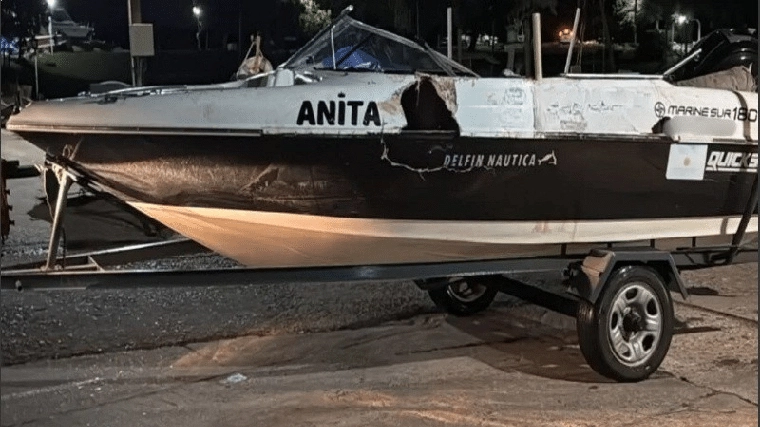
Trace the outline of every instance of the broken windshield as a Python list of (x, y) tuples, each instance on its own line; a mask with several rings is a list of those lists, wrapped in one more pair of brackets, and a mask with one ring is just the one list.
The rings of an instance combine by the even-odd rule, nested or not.
[(392, 33), (365, 24), (343, 15), (329, 27), (323, 30), (286, 62), (281, 67), (295, 69), (308, 68), (407, 73), (420, 72), (434, 74), (477, 76), (474, 72), (450, 60), (440, 53)]

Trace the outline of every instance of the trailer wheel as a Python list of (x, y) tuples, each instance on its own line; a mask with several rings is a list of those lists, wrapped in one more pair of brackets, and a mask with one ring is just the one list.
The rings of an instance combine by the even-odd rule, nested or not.
[(438, 308), (452, 314), (459, 316), (466, 316), (475, 314), (483, 311), (487, 309), (493, 301), (499, 290), (498, 284), (496, 280), (490, 277), (485, 276), (483, 277), (474, 277), (458, 278), (441, 286), (435, 287), (428, 289), (428, 293), (432, 300)]
[(588, 364), (597, 372), (607, 377), (624, 382), (634, 382), (646, 379), (657, 369), (668, 352), (672, 337), (674, 320), (672, 300), (660, 276), (650, 268), (642, 266), (625, 266), (613, 271), (595, 305), (583, 299), (579, 305), (577, 316), (577, 326), (580, 348)]

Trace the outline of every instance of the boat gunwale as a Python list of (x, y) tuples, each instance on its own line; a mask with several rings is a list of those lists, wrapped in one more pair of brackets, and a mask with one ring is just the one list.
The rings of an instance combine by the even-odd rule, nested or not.
[[(451, 139), (458, 138), (471, 139), (540, 140), (584, 140), (591, 139), (621, 142), (650, 142), (677, 143), (690, 143), (676, 141), (665, 134), (634, 134), (559, 132), (540, 132), (506, 135), (495, 133), (491, 135), (472, 135), (468, 133), (459, 134), (449, 131), (436, 131), (402, 130), (398, 132), (375, 132), (371, 133), (345, 132), (332, 133), (322, 132), (294, 132), (287, 130), (280, 132), (268, 132), (264, 129), (196, 128), (189, 127), (172, 129), (160, 127), (76, 126), (48, 125), (40, 125), (16, 123), (8, 125), (8, 130), (15, 132), (28, 133), (105, 134), (136, 135), (214, 136), (247, 137), (262, 137), (266, 136), (296, 138), (360, 138), (374, 139), (379, 137), (424, 138), (436, 138)], [(717, 140), (708, 143), (757, 143), (757, 141), (746, 141), (738, 140)]]

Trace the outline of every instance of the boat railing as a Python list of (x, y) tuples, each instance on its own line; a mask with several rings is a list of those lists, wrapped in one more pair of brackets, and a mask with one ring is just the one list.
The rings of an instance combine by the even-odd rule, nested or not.
[(577, 79), (603, 79), (618, 80), (622, 79), (627, 80), (660, 80), (664, 79), (664, 75), (658, 74), (626, 74), (620, 73), (616, 74), (588, 73), (564, 73), (559, 75), (564, 78)]

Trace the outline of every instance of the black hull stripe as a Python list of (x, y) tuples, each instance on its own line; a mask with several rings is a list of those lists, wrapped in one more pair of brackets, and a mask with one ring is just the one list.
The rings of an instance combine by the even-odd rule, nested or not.
[[(706, 170), (702, 181), (667, 180), (666, 175), (671, 144), (653, 137), (633, 142), (630, 138), (608, 139), (507, 139), (446, 136), (366, 136), (349, 138), (258, 136), (59, 134), (33, 132), (21, 135), (52, 154), (61, 154), (67, 144), (78, 169), (93, 180), (129, 200), (166, 205), (221, 208), (356, 218), (447, 220), (553, 221), (739, 216), (745, 208), (756, 173)], [(757, 144), (710, 143), (709, 152), (757, 153)]]

